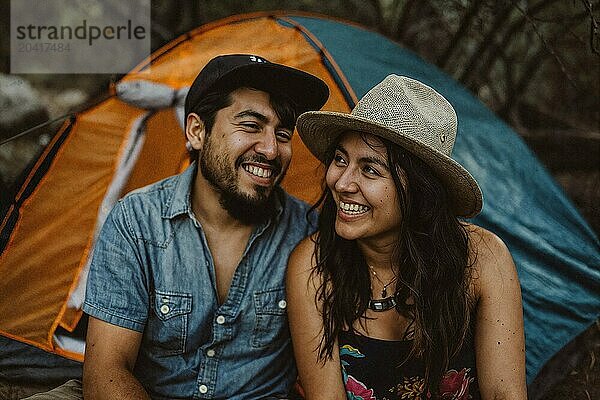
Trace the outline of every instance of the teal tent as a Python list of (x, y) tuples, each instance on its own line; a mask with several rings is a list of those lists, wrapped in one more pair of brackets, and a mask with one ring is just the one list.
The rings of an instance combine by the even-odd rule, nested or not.
[(359, 98), (388, 74), (393, 73), (413, 77), (435, 88), (447, 98), (456, 109), (459, 121), (459, 132), (453, 156), (472, 173), (480, 185), (484, 194), (484, 211), (472, 221), (494, 232), (504, 240), (511, 252), (516, 263), (521, 283), (524, 309), (528, 383), (532, 381), (546, 362), (565, 345), (600, 317), (600, 243), (598, 238), (522, 139), (479, 100), (451, 77), (413, 53), (376, 33), (358, 27), (318, 18), (294, 17), (293, 19), (317, 37), (339, 65)]

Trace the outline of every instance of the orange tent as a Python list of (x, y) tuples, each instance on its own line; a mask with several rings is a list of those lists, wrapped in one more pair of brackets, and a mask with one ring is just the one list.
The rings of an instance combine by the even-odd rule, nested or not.
[[(158, 105), (150, 99), (146, 103), (135, 90), (141, 86), (143, 94), (161, 94), (167, 89), (175, 93), (188, 87), (202, 67), (215, 55), (231, 53), (251, 53), (263, 56), (271, 61), (297, 67), (320, 77), (330, 86), (331, 96), (324, 109), (349, 111), (348, 94), (355, 98), (349, 85), (337, 85), (345, 79), (333, 60), (314, 38), (298, 24), (283, 16), (275, 18), (259, 14), (227, 19), (197, 29), (169, 43), (135, 68), (111, 89), (114, 96), (83, 112), (66, 122), (34, 166), (0, 228), (4, 232), (10, 230), (10, 236), (0, 257), (0, 294), (0, 334), (73, 359), (82, 360), (81, 348), (72, 346), (67, 337), (55, 335), (58, 326), (72, 332), (80, 318), (85, 285), (86, 268), (95, 237), (106, 214), (118, 198), (125, 193), (181, 171), (187, 164), (187, 154), (175, 104)], [(293, 140), (294, 156), (283, 186), (291, 193), (307, 201), (314, 200), (320, 189), (320, 179), (314, 179), (318, 164), (296, 134)]]

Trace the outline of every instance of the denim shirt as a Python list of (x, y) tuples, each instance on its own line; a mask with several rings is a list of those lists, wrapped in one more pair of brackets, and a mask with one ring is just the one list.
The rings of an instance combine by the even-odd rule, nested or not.
[(95, 247), (88, 280), (84, 310), (89, 315), (112, 324), (143, 333), (134, 374), (153, 398), (236, 399), (258, 399), (270, 396), (285, 397), (296, 378), (296, 373), (287, 319), (284, 278), (289, 255), (299, 241), (314, 231), (317, 216), (310, 214), (310, 223), (305, 216), (309, 206), (278, 188), (275, 193), (278, 205), (275, 219), (256, 227), (250, 237), (241, 260), (233, 276), (226, 300), (219, 306), (215, 281), (214, 263), (202, 228), (192, 214), (190, 195), (197, 168), (193, 163), (186, 171), (129, 194), (116, 205), (105, 222)]

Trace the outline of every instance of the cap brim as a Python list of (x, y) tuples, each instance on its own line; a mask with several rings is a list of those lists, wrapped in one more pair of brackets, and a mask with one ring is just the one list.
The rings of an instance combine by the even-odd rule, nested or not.
[(236, 67), (222, 76), (210, 89), (248, 86), (274, 94), (284, 95), (292, 99), (297, 105), (300, 112), (320, 109), (325, 103), (329, 96), (329, 90), (326, 84), (319, 78), (313, 75), (297, 69), (274, 63), (254, 63)]
[(456, 215), (469, 218), (475, 216), (481, 211), (483, 204), (483, 197), (480, 187), (468, 171), (453, 159), (413, 138), (367, 119), (343, 113), (325, 111), (321, 112), (312, 111), (303, 114), (298, 118), (296, 127), (303, 142), (316, 158), (325, 164), (327, 152), (343, 133), (353, 131), (376, 135), (399, 145), (428, 164), (446, 187), (452, 202), (454, 211)]

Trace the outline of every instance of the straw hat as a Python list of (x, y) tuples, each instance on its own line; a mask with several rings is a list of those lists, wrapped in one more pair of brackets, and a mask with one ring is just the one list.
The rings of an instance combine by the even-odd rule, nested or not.
[(308, 112), (301, 115), (297, 122), (297, 129), (303, 141), (311, 152), (323, 163), (328, 149), (335, 143), (340, 135), (349, 131), (363, 132), (381, 137), (399, 145), (428, 164), (446, 187), (456, 216), (473, 217), (482, 210), (482, 193), (476, 181), (464, 167), (450, 157), (455, 142), (457, 131), (457, 118), (454, 109), (446, 99), (432, 88), (416, 80), (403, 76), (389, 75), (380, 83), (371, 89), (358, 103), (350, 114), (334, 112)]

